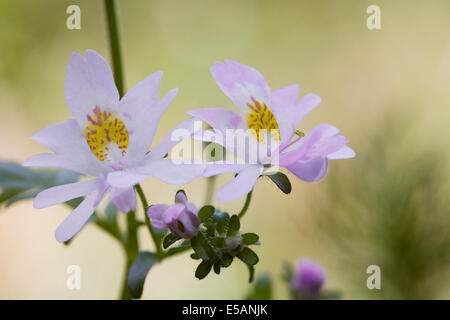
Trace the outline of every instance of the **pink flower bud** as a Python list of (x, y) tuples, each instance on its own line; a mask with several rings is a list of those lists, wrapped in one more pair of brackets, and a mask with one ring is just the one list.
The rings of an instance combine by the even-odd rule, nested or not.
[(197, 235), (200, 221), (197, 215), (199, 209), (192, 203), (187, 201), (185, 195), (180, 192), (176, 195), (177, 204), (170, 207), (164, 204), (159, 204), (151, 206), (148, 210), (148, 215), (151, 219), (152, 225), (158, 228), (169, 228), (171, 232), (185, 239), (189, 239)]
[(320, 294), (321, 289), (324, 284), (326, 279), (326, 275), (324, 270), (321, 265), (312, 260), (308, 259), (298, 259), (294, 277), (291, 284), (291, 288), (296, 292), (305, 297), (310, 298), (317, 298)]

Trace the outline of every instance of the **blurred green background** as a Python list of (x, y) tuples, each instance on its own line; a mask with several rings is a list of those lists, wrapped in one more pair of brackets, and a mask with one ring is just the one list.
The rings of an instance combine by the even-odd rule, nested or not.
[[(299, 82), (302, 94), (313, 92), (323, 97), (323, 103), (302, 122), (300, 130), (305, 131), (320, 123), (330, 123), (340, 128), (358, 154), (354, 160), (331, 161), (328, 176), (320, 183), (308, 184), (292, 177), (293, 193), (284, 196), (269, 180), (259, 180), (255, 190), (252, 205), (243, 222), (243, 228), (260, 234), (262, 245), (257, 249), (260, 259), (256, 273), (268, 272), (276, 281), (274, 298), (288, 298), (286, 287), (279, 280), (283, 261), (292, 261), (302, 256), (308, 256), (323, 264), (328, 272), (327, 288), (342, 290), (344, 299), (423, 298), (450, 298), (450, 233), (448, 149), (450, 138), (450, 1), (365, 0), (293, 1), (252, 0), (187, 0), (130, 1), (118, 0), (126, 88), (157, 70), (164, 70), (161, 94), (174, 87), (180, 88), (179, 94), (163, 117), (155, 141), (186, 116), (185, 110), (201, 107), (234, 107), (212, 79), (209, 70), (216, 60), (233, 59), (259, 69), (273, 89)], [(96, 50), (109, 59), (102, 1), (48, 0), (0, 0), (0, 158), (21, 161), (45, 148), (27, 138), (34, 132), (54, 122), (66, 120), (70, 115), (64, 103), (63, 86), (66, 64), (72, 51)], [(115, 299), (118, 294), (125, 262), (120, 248), (103, 232), (89, 224), (68, 248), (56, 242), (53, 231), (70, 211), (63, 206), (34, 210), (30, 200), (0, 212), (0, 298)], [(218, 276), (212, 274), (202, 282), (194, 278), (196, 263), (186, 254), (167, 261), (151, 270), (146, 282), (143, 299), (188, 299), (243, 298), (249, 289), (246, 266), (237, 263)], [(150, 202), (171, 202), (178, 186), (170, 186), (150, 178), (143, 185)], [(82, 269), (82, 290), (66, 290), (66, 268), (74, 263)], [(366, 8), (372, 4), (380, 5), (382, 30), (371, 31), (366, 28)], [(81, 30), (68, 30), (66, 8), (73, 3), (81, 7)], [(200, 204), (204, 198), (206, 180), (201, 178), (184, 188), (192, 200)], [(373, 264), (381, 267), (381, 290), (368, 290), (366, 268)], [(230, 212), (238, 210), (244, 200), (216, 205)], [(141, 236), (143, 247), (151, 249), (151, 241), (143, 228)], [(232, 175), (218, 178), (218, 186), (223, 185)]]

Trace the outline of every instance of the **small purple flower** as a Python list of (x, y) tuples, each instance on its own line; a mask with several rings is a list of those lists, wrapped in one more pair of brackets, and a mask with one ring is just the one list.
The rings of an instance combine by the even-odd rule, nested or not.
[(189, 239), (197, 235), (200, 221), (197, 215), (198, 209), (194, 203), (188, 202), (184, 192), (178, 192), (176, 196), (176, 204), (170, 207), (165, 204), (159, 204), (151, 206), (148, 210), (148, 215), (151, 219), (152, 225), (157, 228), (169, 228), (171, 232), (185, 239)]
[(326, 279), (326, 275), (324, 270), (322, 266), (316, 262), (312, 260), (308, 259), (298, 259), (297, 264), (293, 280), (292, 279), (291, 286), (292, 290), (301, 295), (308, 298), (316, 298), (318, 297)]

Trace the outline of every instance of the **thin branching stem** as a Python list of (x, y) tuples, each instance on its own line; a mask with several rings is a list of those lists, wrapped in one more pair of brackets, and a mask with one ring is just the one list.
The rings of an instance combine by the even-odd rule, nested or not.
[(248, 193), (243, 207), (239, 213), (238, 215), (239, 219), (242, 219), (243, 215), (244, 216), (248, 209), (251, 202), (253, 190)]
[(118, 29), (117, 15), (115, 1), (113, 0), (104, 0), (104, 5), (106, 13), (106, 18), (108, 33), (110, 47), (112, 59), (114, 78), (119, 94), (122, 97), (124, 93), (124, 83), (123, 79), (122, 66), (120, 40)]
[(160, 238), (158, 238), (154, 231), (153, 227), (151, 225), (150, 220), (147, 214), (147, 211), (149, 207), (147, 200), (142, 188), (138, 183), (135, 187), (135, 189), (141, 201), (144, 213), (145, 219), (145, 223), (148, 229), (156, 248), (156, 255), (160, 257), (163, 255), (163, 252), (161, 244)]

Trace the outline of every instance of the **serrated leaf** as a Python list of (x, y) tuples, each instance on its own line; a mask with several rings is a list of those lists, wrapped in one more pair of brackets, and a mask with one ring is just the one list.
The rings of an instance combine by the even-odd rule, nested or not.
[(240, 227), (240, 221), (237, 215), (232, 215), (228, 224), (227, 236), (232, 236), (236, 234), (239, 231)]
[(212, 266), (210, 262), (203, 260), (198, 266), (195, 272), (195, 277), (199, 279), (200, 280), (204, 278), (208, 275), (211, 270)]
[(269, 175), (268, 176), (278, 187), (283, 193), (288, 194), (290, 193), (292, 189), (291, 184), (287, 176), (284, 174), (280, 172), (277, 172), (277, 173)]
[(217, 238), (212, 239), (212, 244), (215, 246), (213, 247), (219, 248), (223, 248), (225, 245), (225, 238), (219, 237), (215, 237)]
[[(55, 186), (73, 183), (78, 181), (80, 174), (72, 171), (66, 170), (31, 169), (12, 162), (0, 161), (0, 206), (4, 204), (8, 206), (16, 202), (34, 197), (41, 191)], [(97, 217), (96, 219), (89, 219), (88, 222), (94, 222), (102, 229), (112, 235), (120, 241), (121, 235), (117, 225), (112, 224), (106, 220), (102, 220)], [(79, 197), (65, 202), (70, 207), (75, 208), (83, 201), (83, 197)], [(69, 240), (65, 244), (69, 244)]]
[(0, 205), (5, 204), (7, 206), (19, 201), (31, 198), (41, 191), (57, 185), (72, 183), (77, 182), (80, 175), (71, 171), (63, 170), (36, 170), (21, 166), (20, 164), (12, 162), (0, 161)]
[(141, 297), (146, 277), (150, 269), (153, 265), (159, 261), (152, 253), (148, 252), (140, 252), (130, 268), (128, 273), (127, 282), (128, 288), (132, 297), (137, 299)]
[(212, 217), (215, 211), (215, 209), (213, 206), (209, 205), (205, 205), (199, 210), (198, 214), (198, 218), (199, 218), (201, 222), (205, 222), (211, 217)]
[(229, 214), (226, 212), (221, 211), (216, 209), (214, 213), (214, 217), (213, 215), (215, 221), (218, 222), (222, 220), (229, 219)]
[(237, 254), (237, 257), (245, 263), (249, 265), (255, 265), (258, 263), (259, 259), (255, 252), (249, 248), (247, 247), (246, 247), (242, 249), (242, 251)]
[(259, 239), (259, 236), (257, 234), (253, 233), (246, 233), (242, 234), (242, 240), (244, 244), (249, 245), (257, 243)]
[(177, 241), (181, 239), (182, 238), (177, 235), (172, 233), (168, 233), (163, 239), (163, 248), (166, 249), (170, 246)]
[(230, 219), (228, 213), (216, 210), (214, 214), (214, 219), (216, 222), (216, 231), (220, 234), (225, 234), (228, 227), (228, 224)]
[(206, 230), (205, 229), (205, 233), (209, 238), (213, 238), (214, 237), (216, 233), (215, 224), (208, 224)]

